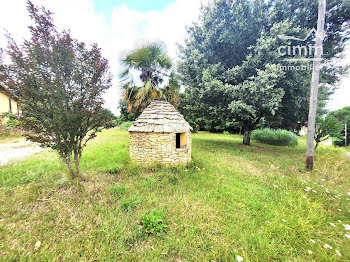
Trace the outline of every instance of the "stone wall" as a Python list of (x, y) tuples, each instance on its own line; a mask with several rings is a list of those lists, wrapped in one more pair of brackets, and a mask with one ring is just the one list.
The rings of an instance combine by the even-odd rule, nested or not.
[(129, 137), (130, 157), (135, 160), (139, 163), (144, 164), (159, 163), (168, 165), (187, 164), (191, 159), (191, 145), (192, 147), (191, 133), (189, 132), (186, 133), (187, 142), (185, 148), (176, 148), (176, 133), (157, 133), (135, 132), (129, 132)]

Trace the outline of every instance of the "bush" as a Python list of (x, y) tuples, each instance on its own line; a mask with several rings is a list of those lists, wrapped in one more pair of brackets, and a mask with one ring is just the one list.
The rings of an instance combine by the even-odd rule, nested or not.
[(296, 146), (298, 143), (298, 137), (293, 133), (289, 131), (280, 129), (274, 130), (266, 128), (264, 129), (254, 130), (251, 135), (251, 139), (261, 143), (274, 145), (283, 146)]
[(141, 226), (141, 232), (144, 234), (150, 235), (150, 234), (154, 235), (158, 235), (164, 232), (165, 234), (168, 230), (168, 224), (166, 220), (165, 219), (164, 212), (160, 210), (154, 210), (149, 213), (145, 215), (140, 218)]
[(126, 130), (134, 123), (131, 121), (126, 121), (128, 122), (123, 122), (119, 127), (124, 130)]
[(7, 127), (17, 127), (19, 124), (19, 120), (18, 120), (16, 115), (12, 113), (8, 112), (4, 113), (2, 113), (0, 117), (3, 119), (3, 120), (0, 120), (2, 122), (4, 120), (4, 125)]

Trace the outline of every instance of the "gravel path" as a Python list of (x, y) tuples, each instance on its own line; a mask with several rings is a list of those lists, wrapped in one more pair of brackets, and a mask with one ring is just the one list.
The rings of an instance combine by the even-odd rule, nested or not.
[(345, 155), (350, 158), (350, 152), (346, 152)]
[(8, 164), (9, 162), (25, 158), (35, 153), (42, 151), (43, 149), (36, 145), (28, 141), (20, 141), (22, 142), (0, 144), (0, 166)]

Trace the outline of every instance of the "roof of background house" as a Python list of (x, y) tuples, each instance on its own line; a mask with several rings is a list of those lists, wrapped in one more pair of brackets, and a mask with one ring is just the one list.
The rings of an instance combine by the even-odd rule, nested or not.
[(189, 124), (179, 112), (175, 109), (173, 105), (162, 99), (155, 99), (142, 113), (134, 122), (132, 126), (129, 127), (128, 132), (151, 132), (160, 133), (185, 132), (193, 129)]
[(10, 97), (16, 101), (18, 101), (18, 98), (10, 92), (6, 86), (2, 83), (0, 81), (0, 92), (4, 93), (5, 94)]

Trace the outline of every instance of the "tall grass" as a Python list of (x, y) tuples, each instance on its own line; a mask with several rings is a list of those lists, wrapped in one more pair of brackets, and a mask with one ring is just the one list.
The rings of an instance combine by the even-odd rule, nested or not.
[(273, 145), (284, 146), (296, 146), (298, 143), (298, 137), (293, 133), (289, 131), (280, 129), (275, 130), (267, 128), (264, 129), (254, 130), (251, 135), (251, 139), (261, 143)]

